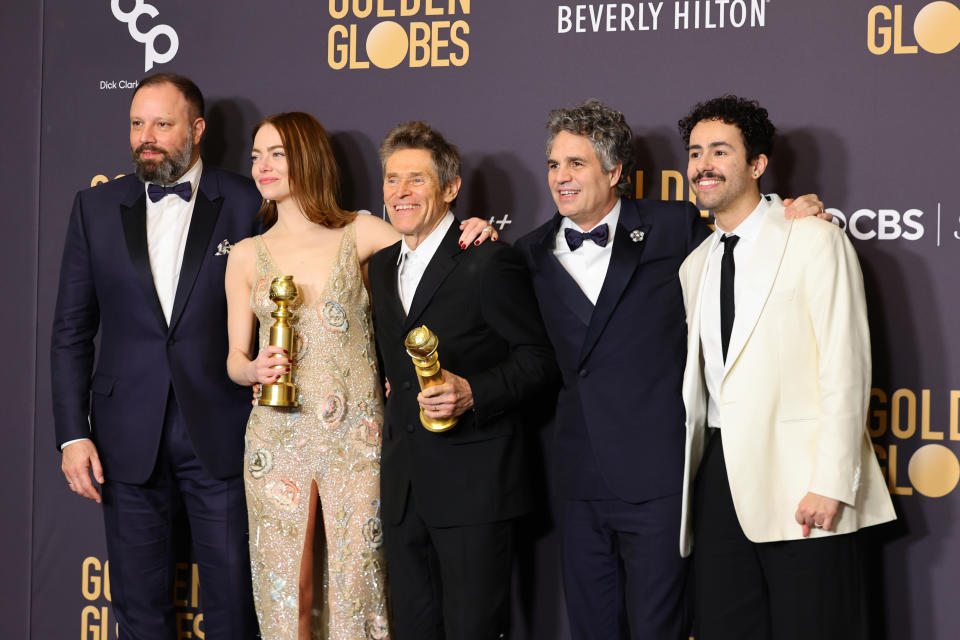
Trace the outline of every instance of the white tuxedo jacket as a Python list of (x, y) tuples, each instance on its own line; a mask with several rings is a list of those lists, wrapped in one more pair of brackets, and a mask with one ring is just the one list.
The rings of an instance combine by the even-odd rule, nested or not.
[[(786, 220), (778, 196), (767, 196), (770, 206), (754, 215), (764, 216), (749, 270), (737, 268), (739, 296), (718, 400), (727, 473), (737, 516), (746, 537), (756, 543), (802, 538), (801, 527), (794, 518), (799, 501), (810, 491), (839, 500), (843, 505), (831, 532), (814, 529), (811, 537), (847, 533), (897, 517), (866, 430), (866, 415), (871, 379), (871, 354), (862, 277), (855, 251), (841, 229), (814, 217)], [(716, 233), (703, 242), (682, 264), (680, 274), (687, 314), (688, 348), (683, 387), (686, 416), (686, 441), (680, 549), (684, 557), (692, 551), (692, 493), (696, 471), (703, 452), (707, 410), (701, 343), (701, 299), (710, 249), (718, 242)]]

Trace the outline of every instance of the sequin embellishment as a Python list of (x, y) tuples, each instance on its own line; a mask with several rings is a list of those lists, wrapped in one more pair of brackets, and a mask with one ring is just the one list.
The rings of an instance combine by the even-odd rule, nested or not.
[[(299, 573), (309, 515), (310, 491), (318, 491), (317, 531), (326, 557), (326, 570), (313, 575), (315, 600), (311, 605), (311, 640), (389, 640), (390, 630), (386, 604), (386, 582), (379, 494), (380, 444), (383, 419), (383, 403), (369, 321), (369, 302), (357, 259), (354, 224), (345, 227), (336, 259), (316, 305), (297, 310), (294, 380), (298, 388), (299, 409), (254, 406), (247, 424), (245, 484), (249, 519), (251, 568), (255, 605), (263, 640), (288, 640), (298, 636)], [(255, 238), (257, 279), (249, 302), (260, 323), (259, 344), (267, 344), (275, 304), (269, 299), (269, 283), (280, 274), (260, 236)]]

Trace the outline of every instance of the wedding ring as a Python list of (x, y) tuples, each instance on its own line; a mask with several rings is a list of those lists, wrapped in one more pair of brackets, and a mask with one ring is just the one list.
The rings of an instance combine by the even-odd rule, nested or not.
[(482, 229), (481, 234), (484, 233), (490, 233), (492, 234), (494, 230), (493, 227), (488, 225)]

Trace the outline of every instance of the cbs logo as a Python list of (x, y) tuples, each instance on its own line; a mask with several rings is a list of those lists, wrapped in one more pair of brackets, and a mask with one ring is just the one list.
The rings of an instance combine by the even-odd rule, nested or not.
[(895, 54), (918, 54), (918, 47), (930, 53), (939, 54), (950, 52), (960, 44), (960, 8), (948, 1), (934, 1), (922, 7), (914, 18), (912, 31), (916, 44), (904, 44), (904, 29), (903, 6), (897, 3), (892, 9), (885, 5), (875, 5), (868, 13), (868, 36), (867, 47), (872, 54), (882, 55), (891, 51)]
[(875, 211), (870, 209), (859, 209), (848, 217), (841, 211), (835, 208), (830, 208), (826, 211), (843, 220), (850, 235), (859, 240), (894, 240), (898, 239), (917, 240), (924, 236), (924, 227), (919, 219), (924, 215), (923, 211), (913, 208), (901, 213), (892, 209), (879, 209)]

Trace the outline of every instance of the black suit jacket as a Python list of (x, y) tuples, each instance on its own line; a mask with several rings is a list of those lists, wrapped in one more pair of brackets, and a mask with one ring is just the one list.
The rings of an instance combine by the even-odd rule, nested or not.
[[(259, 231), (256, 215), (262, 199), (250, 179), (204, 165), (199, 184), (169, 327), (165, 321), (153, 281), (146, 240), (146, 199), (144, 185), (134, 174), (79, 192), (75, 198), (64, 249), (51, 346), (53, 406), (58, 446), (73, 439), (93, 436), (108, 478), (130, 483), (145, 482), (154, 467), (162, 431), (168, 395), (172, 386), (199, 459), (211, 474), (221, 479), (242, 473), (245, 422), (250, 410), (250, 390), (232, 383), (226, 373), (227, 340), (224, 277), (227, 255), (216, 255), (223, 239), (234, 243)], [(100, 332), (100, 341), (94, 373), (94, 338)]]
[(681, 492), (684, 452), (684, 408), (681, 392), (686, 349), (685, 312), (678, 272), (682, 261), (710, 232), (691, 203), (623, 199), (610, 262), (595, 308), (552, 253), (561, 220), (559, 213), (517, 243), (529, 264), (539, 305), (563, 375), (563, 385), (558, 399), (554, 451), (560, 495), (569, 498), (615, 497), (634, 503)]
[[(428, 525), (438, 527), (487, 523), (516, 517), (531, 509), (531, 485), (525, 458), (523, 405), (543, 390), (557, 386), (558, 372), (521, 255), (505, 244), (488, 242), (462, 251), (458, 245), (459, 229), (455, 223), (444, 237), (418, 286), (408, 315), (403, 312), (397, 288), (398, 243), (373, 255), (369, 268), (376, 342), (392, 392), (387, 400), (382, 456), (381, 489), (384, 520), (395, 524), (403, 516), (407, 493), (411, 490), (418, 512)], [(418, 385), (414, 367), (403, 345), (407, 333), (423, 323), (439, 337), (439, 365), (469, 381), (476, 406), (461, 416), (457, 425), (445, 433), (431, 433), (419, 422)]]

